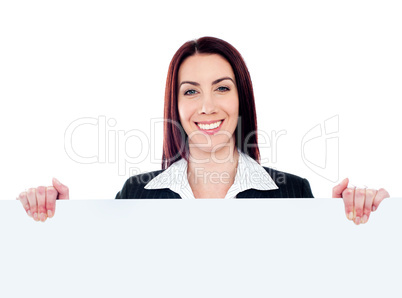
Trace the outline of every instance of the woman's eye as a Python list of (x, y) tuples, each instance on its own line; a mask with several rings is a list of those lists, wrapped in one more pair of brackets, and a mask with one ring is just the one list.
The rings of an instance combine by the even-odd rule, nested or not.
[(188, 90), (183, 94), (186, 95), (193, 95), (197, 92), (195, 90), (191, 89), (192, 90)]
[(227, 87), (221, 86), (222, 87), (218, 87), (217, 90), (221, 92), (225, 92), (231, 90)]

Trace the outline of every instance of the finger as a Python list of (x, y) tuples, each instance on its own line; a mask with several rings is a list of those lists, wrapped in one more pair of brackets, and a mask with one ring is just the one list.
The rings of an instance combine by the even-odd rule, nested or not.
[(38, 186), (36, 190), (36, 197), (38, 205), (38, 216), (39, 220), (43, 222), (47, 219), (46, 202), (46, 187), (42, 186)]
[(332, 193), (332, 198), (342, 198), (343, 191), (346, 189), (350, 179), (346, 178), (345, 179), (338, 184), (338, 185), (333, 188)]
[(47, 215), (50, 219), (51, 218), (53, 217), (55, 213), (56, 201), (58, 193), (54, 187), (50, 186), (46, 188), (46, 205)]
[(350, 220), (353, 220), (354, 218), (354, 197), (355, 189), (353, 188), (346, 188), (342, 193), (342, 197), (344, 202), (345, 208), (346, 217)]
[(36, 195), (36, 190), (35, 188), (31, 188), (27, 190), (27, 198), (29, 203), (32, 216), (35, 221), (38, 221), (38, 209)]
[(366, 223), (368, 220), (369, 219), (372, 208), (372, 205), (377, 192), (376, 190), (372, 189), (366, 189), (365, 198), (365, 200), (363, 212), (363, 216), (361, 219), (361, 223)]
[(388, 192), (384, 189), (383, 188), (379, 189), (376, 196), (375, 196), (372, 208), (372, 211), (376, 211), (377, 210), (379, 205), (385, 198), (389, 198), (390, 196)]
[(28, 216), (32, 217), (32, 216), (29, 203), (27, 196), (27, 192), (23, 191), (25, 192), (21, 192), (17, 198), (21, 203), (23, 207), (28, 215)]
[(65, 185), (64, 185), (55, 178), (53, 178), (52, 181), (54, 188), (57, 190), (58, 194), (58, 199), (61, 200), (68, 200), (69, 198), (69, 190), (67, 186)]
[(363, 216), (363, 210), (365, 202), (365, 197), (366, 189), (362, 188), (356, 188), (355, 191), (354, 207), (356, 212), (356, 216), (354, 222), (356, 223), (355, 224), (359, 225)]

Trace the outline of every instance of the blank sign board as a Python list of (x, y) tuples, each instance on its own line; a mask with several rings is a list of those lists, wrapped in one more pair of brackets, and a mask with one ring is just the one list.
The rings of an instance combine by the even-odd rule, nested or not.
[(402, 249), (400, 212), (402, 208), (402, 199), (392, 198), (384, 201), (365, 225), (356, 226), (345, 218), (341, 199), (254, 199), (232, 200), (100, 200), (58, 201), (55, 218), (42, 223), (35, 222), (26, 215), (18, 201), (0, 201), (1, 252), (0, 257), (0, 297), (219, 297), (402, 297)]

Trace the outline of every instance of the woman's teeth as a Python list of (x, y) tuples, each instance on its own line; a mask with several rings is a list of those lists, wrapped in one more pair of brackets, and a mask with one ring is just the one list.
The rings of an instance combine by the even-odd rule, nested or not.
[(219, 121), (214, 123), (208, 124), (201, 124), (199, 123), (197, 124), (199, 128), (201, 128), (203, 130), (209, 130), (214, 129), (218, 127), (219, 127), (222, 122), (223, 121)]

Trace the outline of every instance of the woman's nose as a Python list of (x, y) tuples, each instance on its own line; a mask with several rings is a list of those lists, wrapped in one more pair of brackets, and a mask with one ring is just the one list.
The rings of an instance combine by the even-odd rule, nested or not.
[(200, 114), (211, 114), (215, 112), (216, 112), (217, 108), (213, 97), (212, 94), (204, 94), (202, 97), (200, 110)]

